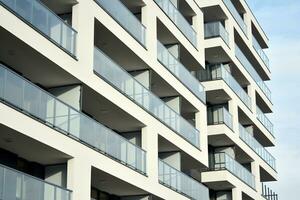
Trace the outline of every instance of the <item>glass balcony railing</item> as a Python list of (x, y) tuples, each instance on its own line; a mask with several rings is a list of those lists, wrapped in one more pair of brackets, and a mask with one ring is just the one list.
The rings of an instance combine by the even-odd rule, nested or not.
[(40, 200), (44, 199), (51, 200), (71, 200), (72, 191), (71, 191), (55, 185), (51, 183), (45, 182), (45, 181), (15, 170), (0, 164), (0, 200)]
[(265, 64), (270, 71), (269, 64), (269, 59), (264, 51), (261, 47), (260, 45), (254, 36), (252, 36), (252, 38), (253, 46), (257, 53)]
[(73, 56), (77, 56), (75, 54), (77, 32), (69, 25), (66, 23), (53, 12), (38, 0), (0, 0), (0, 4), (4, 5), (7, 8), (20, 18), (34, 27), (41, 33), (53, 42), (58, 46), (63, 48), (67, 52)]
[(242, 30), (245, 34), (247, 37), (247, 26), (244, 21), (240, 14), (239, 13), (236, 8), (233, 4), (231, 0), (223, 0), (224, 3), (236, 21)]
[(0, 99), (16, 108), (21, 110), (27, 113), (48, 125), (64, 133), (65, 134), (77, 139), (90, 146), (102, 153), (122, 163), (123, 163), (141, 173), (146, 174), (146, 152), (137, 146), (131, 143), (124, 138), (93, 119), (67, 105), (50, 94), (44, 91), (15, 73), (0, 65)]
[(231, 74), (226, 68), (226, 65), (218, 64), (213, 65), (207, 66), (206, 70), (201, 70), (197, 75), (201, 82), (202, 81), (220, 80), (224, 80), (227, 84), (241, 100), (251, 111), (251, 98), (234, 78)]
[(214, 159), (212, 165), (213, 170), (227, 170), (237, 177), (245, 183), (254, 189), (255, 189), (255, 178), (253, 174), (243, 166), (239, 163), (233, 158), (227, 154), (223, 152), (219, 153), (215, 153), (214, 155)]
[(176, 112), (168, 106), (161, 99), (156, 96), (135, 79), (126, 71), (121, 67), (113, 61), (100, 50), (95, 47), (94, 56), (94, 69), (95, 73), (112, 85), (118, 90), (133, 101), (138, 105), (147, 111), (177, 133), (182, 137), (195, 146), (199, 148), (200, 139), (199, 136), (200, 135), (199, 131)]
[(127, 31), (141, 44), (145, 47), (146, 45), (146, 40), (145, 42), (146, 36), (146, 28), (127, 7), (119, 0), (95, 0), (98, 4), (99, 5), (111, 16)]
[(256, 116), (257, 118), (268, 131), (273, 135), (274, 135), (273, 126), (272, 122), (268, 119), (268, 118), (261, 110), (257, 105), (256, 110)]
[(197, 47), (197, 34), (193, 28), (184, 17), (180, 12), (170, 0), (154, 0), (157, 4), (163, 11), (171, 20), (185, 36), (191, 43), (194, 47)]
[(230, 129), (233, 129), (233, 123), (232, 116), (225, 107), (221, 106), (215, 106), (211, 107), (208, 107), (207, 109), (208, 121), (208, 125), (214, 125), (223, 124), (227, 125)]
[(161, 160), (159, 160), (159, 182), (177, 192), (187, 196), (194, 200), (209, 200), (209, 193), (208, 188), (203, 185), (199, 182), (183, 173), (172, 167), (166, 163)]
[(211, 38), (217, 37), (221, 37), (225, 43), (229, 46), (229, 35), (225, 28), (222, 24), (221, 22), (209, 22), (211, 23), (206, 23), (204, 26), (204, 35), (206, 39)]
[(184, 65), (180, 63), (180, 61), (175, 58), (168, 50), (165, 46), (158, 41), (157, 46), (158, 50), (157, 48), (158, 59), (168, 70), (184, 84), (203, 102), (206, 103), (206, 95), (204, 89), (204, 88), (200, 82), (188, 71)]
[(241, 139), (254, 151), (270, 166), (275, 170), (276, 170), (276, 161), (274, 157), (253, 137), (240, 123), (239, 128), (239, 134)]
[(235, 46), (235, 54), (237, 58), (248, 72), (250, 75), (254, 80), (262, 91), (271, 102), (271, 92), (270, 90), (264, 81), (263, 81), (247, 58), (243, 53), (240, 48), (236, 45)]

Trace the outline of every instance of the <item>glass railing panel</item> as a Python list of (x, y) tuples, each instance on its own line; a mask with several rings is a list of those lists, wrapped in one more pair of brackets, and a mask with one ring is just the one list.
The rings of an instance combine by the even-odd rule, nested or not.
[(263, 81), (254, 68), (247, 58), (243, 53), (240, 48), (236, 45), (235, 46), (235, 53), (237, 58), (248, 72), (257, 84), (262, 91), (271, 102), (271, 92), (270, 90), (264, 81)]
[(176, 112), (168, 106), (161, 99), (156, 96), (135, 79), (126, 71), (121, 67), (113, 61), (100, 50), (95, 47), (94, 54), (94, 70), (96, 74), (103, 78), (111, 84), (117, 89), (151, 114), (160, 120), (169, 127), (192, 144), (199, 148), (199, 143), (200, 141), (199, 136), (200, 132)]
[(208, 107), (207, 109), (208, 121), (208, 125), (214, 125), (223, 124), (227, 125), (230, 129), (233, 129), (233, 123), (232, 116), (228, 111), (227, 109), (222, 106), (214, 106), (212, 107)]
[(197, 35), (195, 31), (192, 26), (191, 26), (180, 12), (170, 0), (154, 0), (157, 4), (171, 20), (179, 29), (185, 36), (193, 45), (195, 47), (197, 47)]
[(240, 123), (239, 128), (239, 134), (241, 139), (253, 150), (269, 165), (275, 170), (276, 170), (276, 161), (274, 157), (253, 137)]
[(257, 53), (260, 57), (267, 67), (269, 69), (270, 69), (269, 66), (269, 59), (266, 54), (262, 48), (259, 43), (253, 35), (252, 38), (253, 46)]
[(31, 176), (2, 165), (0, 165), (0, 199), (7, 200), (13, 199), (24, 200), (39, 200), (43, 199), (48, 200), (71, 200), (71, 196), (72, 192), (69, 190), (60, 187), (50, 183), (44, 182), (46, 181)]
[(129, 9), (119, 0), (96, 0), (97, 3), (107, 12), (125, 29), (140, 43), (144, 46), (146, 46), (145, 38), (146, 34), (146, 29), (143, 25)]
[(256, 116), (257, 118), (268, 131), (273, 135), (274, 133), (273, 128), (273, 124), (268, 118), (261, 110), (257, 105), (256, 108)]
[(245, 34), (247, 37), (247, 26), (244, 21), (240, 14), (239, 14), (237, 10), (233, 4), (231, 0), (223, 0), (223, 1), (226, 6), (237, 22), (242, 30)]
[(226, 68), (226, 65), (218, 64), (216, 64), (214, 65), (207, 66), (207, 68), (208, 69), (199, 71), (196, 75), (200, 81), (222, 80), (224, 80), (227, 84), (236, 94), (251, 111), (251, 98), (247, 93), (240, 85)]
[(204, 34), (205, 38), (221, 37), (228, 46), (229, 46), (229, 35), (225, 28), (222, 24), (221, 22), (209, 22), (211, 23), (206, 23), (204, 26)]
[(13, 72), (9, 70), (2, 65), (0, 65), (0, 98), (6, 102), (38, 119), (68, 135), (69, 135), (106, 154), (140, 172), (146, 174), (146, 152), (137, 146), (133, 144), (118, 134), (107, 128), (95, 120), (76, 110), (36, 86)]
[(206, 102), (206, 97), (203, 85), (188, 71), (184, 65), (180, 63), (180, 61), (175, 58), (168, 50), (163, 44), (158, 41), (157, 44), (157, 48), (158, 60), (175, 76), (191, 90), (202, 102)]
[(254, 189), (255, 189), (255, 179), (254, 175), (243, 166), (230, 156), (227, 154), (222, 152), (220, 153), (216, 153), (214, 154), (214, 158), (213, 169), (216, 170), (222, 170), (226, 169), (227, 170), (240, 179), (245, 183)]
[(75, 49), (76, 47), (76, 41), (77, 33), (71, 26), (66, 23), (53, 12), (38, 0), (0, 0), (0, 3), (3, 4), (17, 15), (33, 26), (50, 39), (69, 53), (74, 56), (76, 55)]
[(207, 200), (209, 199), (209, 195), (208, 188), (207, 188), (199, 182), (183, 173), (167, 164), (161, 160), (159, 160), (159, 182), (164, 185), (172, 189), (193, 199), (198, 200)]

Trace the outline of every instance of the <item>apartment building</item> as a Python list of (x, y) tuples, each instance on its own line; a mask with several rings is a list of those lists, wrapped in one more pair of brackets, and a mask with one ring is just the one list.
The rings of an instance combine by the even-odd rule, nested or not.
[(0, 195), (0, 200), (189, 200), (278, 200), (277, 194), (268, 188), (268, 183), (277, 179), (275, 159), (266, 148), (276, 145), (272, 122), (267, 118), (273, 108), (271, 93), (266, 83), (271, 77), (268, 58), (264, 52), (268, 45), (268, 39), (245, 0), (0, 0)]

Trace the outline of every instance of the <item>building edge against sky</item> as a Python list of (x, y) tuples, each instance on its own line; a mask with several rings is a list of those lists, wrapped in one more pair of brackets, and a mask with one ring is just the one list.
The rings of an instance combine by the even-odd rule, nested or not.
[(273, 110), (272, 95), (267, 83), (271, 78), (269, 60), (264, 51), (268, 46), (268, 38), (245, 0), (56, 0), (0, 0), (0, 199), (79, 200), (87, 199), (100, 200), (110, 199), (131, 200), (189, 199), (198, 200), (277, 200), (279, 196), (268, 187), (268, 182), (277, 181), (276, 160), (267, 149), (275, 145), (276, 135), (273, 131), (273, 125), (268, 116)]

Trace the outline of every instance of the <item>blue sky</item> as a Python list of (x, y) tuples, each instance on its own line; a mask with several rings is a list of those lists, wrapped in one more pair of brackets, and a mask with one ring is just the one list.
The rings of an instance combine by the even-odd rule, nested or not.
[(300, 183), (300, 175), (299, 171), (300, 167), (300, 0), (247, 0), (248, 3), (258, 20), (270, 39), (270, 49), (266, 51), (270, 59), (272, 74), (272, 80), (269, 85), (272, 91), (272, 97), (274, 105), (274, 113), (270, 117), (274, 123), (275, 127), (275, 134), (277, 142), (277, 148), (269, 150), (274, 154), (277, 159), (277, 166), (279, 174), (279, 182), (269, 185), (278, 192), (280, 200), (299, 199), (298, 195)]

